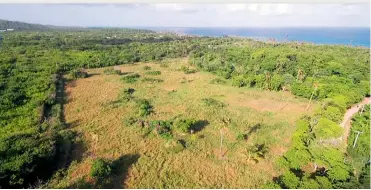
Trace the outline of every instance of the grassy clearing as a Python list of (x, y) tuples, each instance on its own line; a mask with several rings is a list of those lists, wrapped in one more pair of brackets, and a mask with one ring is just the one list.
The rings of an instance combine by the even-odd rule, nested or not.
[[(80, 154), (81, 160), (71, 165), (63, 178), (57, 178), (50, 182), (50, 186), (62, 188), (75, 187), (88, 187), (95, 182), (89, 175), (92, 162), (97, 158), (104, 158), (114, 162), (125, 157), (127, 161), (118, 165), (119, 171), (107, 187), (124, 188), (258, 188), (265, 182), (280, 174), (280, 169), (275, 166), (275, 160), (285, 152), (289, 146), (291, 134), (294, 130), (294, 122), (305, 112), (306, 102), (285, 92), (274, 92), (234, 87), (227, 83), (216, 82), (211, 85), (210, 81), (218, 81), (214, 75), (202, 72), (190, 73), (183, 72), (180, 68), (187, 67), (185, 59), (174, 59), (166, 62), (166, 67), (161, 64), (149, 63), (126, 65), (120, 66), (121, 72), (131, 76), (144, 76), (148, 70), (142, 68), (146, 66), (162, 73), (152, 78), (163, 82), (149, 82), (138, 77), (129, 77), (114, 75), (104, 75), (104, 68), (87, 70), (92, 77), (75, 80), (69, 83), (66, 88), (68, 102), (65, 106), (65, 112), (66, 122), (70, 124), (71, 129), (77, 132), (84, 143), (84, 151), (80, 150), (76, 157)], [(185, 133), (180, 130), (174, 130), (171, 138), (163, 138), (144, 127), (138, 127), (138, 121), (167, 121), (174, 118), (188, 118), (193, 119), (191, 123), (197, 125), (197, 132)], [(128, 89), (132, 89), (129, 94), (131, 99), (115, 106), (104, 106), (110, 103), (120, 100), (120, 93)], [(223, 145), (220, 150), (220, 135), (223, 127)], [(264, 146), (264, 152), (257, 152), (256, 146)], [(138, 101), (142, 103), (146, 99), (149, 104), (138, 106)], [(174, 151), (169, 151), (169, 147), (173, 147)], [(259, 156), (258, 162), (253, 160)], [(148, 107), (151, 112), (146, 113)]]

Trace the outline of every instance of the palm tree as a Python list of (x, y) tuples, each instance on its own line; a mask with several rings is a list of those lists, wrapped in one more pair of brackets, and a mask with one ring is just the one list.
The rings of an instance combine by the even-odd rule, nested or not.
[(304, 78), (304, 71), (300, 69), (298, 69), (297, 80), (298, 81), (299, 79), (301, 82)]
[(318, 83), (314, 83), (313, 86), (314, 86), (314, 90), (312, 92), (308, 105), (306, 109), (307, 111), (309, 107), (310, 107), (311, 103), (311, 101), (315, 92), (316, 92), (318, 87)]
[(265, 72), (265, 82), (264, 86), (265, 84), (264, 88), (266, 89), (270, 89), (271, 77), (271, 75), (269, 71), (265, 71), (264, 74)]

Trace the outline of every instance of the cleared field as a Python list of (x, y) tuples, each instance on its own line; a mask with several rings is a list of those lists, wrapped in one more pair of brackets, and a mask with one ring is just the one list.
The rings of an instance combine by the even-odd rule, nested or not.
[[(280, 174), (280, 169), (275, 166), (275, 160), (289, 148), (291, 134), (295, 131), (294, 123), (305, 111), (308, 101), (296, 98), (288, 92), (277, 92), (254, 89), (233, 87), (227, 84), (210, 84), (211, 80), (217, 77), (209, 73), (200, 72), (186, 74), (178, 69), (183, 65), (187, 65), (185, 59), (168, 60), (165, 67), (155, 63), (144, 63), (120, 66), (122, 73), (138, 73), (140, 77), (137, 82), (131, 84), (122, 82), (119, 75), (107, 75), (103, 73), (104, 68), (88, 70), (90, 77), (69, 82), (66, 87), (67, 101), (65, 108), (65, 118), (71, 129), (77, 132), (83, 145), (74, 150), (74, 159), (79, 160), (71, 165), (65, 178), (52, 182), (52, 187), (78, 187), (87, 186), (93, 181), (89, 177), (89, 171), (93, 158), (102, 157), (115, 161), (120, 172), (115, 176), (112, 183), (104, 187), (125, 188), (258, 188), (267, 181)], [(183, 140), (186, 147), (183, 151), (177, 153), (169, 152), (166, 148), (167, 140), (153, 134), (147, 134), (137, 126), (127, 126), (124, 121), (131, 117), (136, 117), (136, 108), (131, 102), (121, 106), (106, 106), (116, 100), (120, 91), (125, 88), (134, 88), (133, 97), (145, 99), (150, 101), (154, 111), (151, 115), (142, 118), (146, 120), (167, 120), (179, 115), (198, 120), (198, 124), (201, 130), (193, 134), (176, 134), (173, 138)], [(269, 149), (264, 158), (256, 162), (249, 158), (248, 146), (262, 144)], [(224, 107), (214, 108), (203, 104), (203, 98), (212, 98), (224, 103)], [(220, 130), (223, 126), (221, 118), (230, 119), (230, 124), (224, 129), (222, 147), (222, 151), (220, 155)], [(145, 65), (151, 67), (151, 71), (161, 71), (161, 75), (152, 75), (146, 74), (147, 70), (143, 69)], [(162, 79), (164, 82), (152, 83), (141, 80), (145, 77), (149, 78)], [(241, 140), (236, 137), (242, 133), (247, 137)]]

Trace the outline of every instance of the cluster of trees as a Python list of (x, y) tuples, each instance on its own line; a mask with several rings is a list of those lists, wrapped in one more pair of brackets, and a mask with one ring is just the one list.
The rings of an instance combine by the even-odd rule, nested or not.
[(233, 85), (240, 87), (244, 86), (261, 88), (268, 90), (287, 90), (298, 96), (320, 100), (327, 98), (333, 98), (338, 95), (344, 95), (348, 100), (349, 105), (358, 102), (364, 97), (370, 95), (369, 81), (370, 77), (369, 70), (369, 50), (361, 48), (348, 48), (340, 46), (318, 46), (287, 44), (262, 44), (251, 43), (241, 47), (236, 47), (232, 45), (218, 48), (220, 46), (204, 48), (191, 52), (189, 62), (194, 65), (203, 70), (214, 73), (226, 79), (230, 79)]
[[(284, 188), (308, 188), (312, 189), (323, 188), (370, 188), (369, 173), (370, 144), (369, 129), (369, 106), (362, 115), (355, 117), (352, 130), (362, 130), (366, 133), (359, 142), (360, 143), (355, 150), (352, 145), (356, 137), (352, 134), (349, 138), (348, 153), (353, 157), (350, 161), (347, 156), (342, 150), (342, 145), (341, 138), (343, 134), (343, 128), (338, 124), (346, 109), (347, 102), (345, 96), (339, 97), (334, 99), (326, 98), (313, 117), (305, 116), (297, 122), (297, 129), (292, 138), (292, 145), (290, 149), (279, 161), (280, 165), (286, 172), (273, 181), (276, 183), (269, 183), (267, 187)], [(360, 166), (361, 171), (354, 172), (354, 167)]]
[[(355, 167), (357, 172), (361, 173), (359, 178), (361, 184), (365, 187), (370, 188), (370, 130), (370, 105), (365, 105), (360, 111), (352, 120), (352, 125), (351, 132), (348, 138), (348, 147), (347, 145), (349, 155), (351, 156), (352, 162)], [(358, 139), (357, 137), (358, 134)]]
[[(4, 33), (0, 53), (0, 184), (2, 188), (10, 187), (27, 187), (37, 179), (47, 178), (57, 165), (67, 157), (73, 141), (73, 134), (67, 131), (63, 119), (63, 107), (57, 89), (63, 89), (62, 73), (69, 72), (76, 77), (87, 77), (81, 68), (91, 68), (133, 63), (143, 61), (158, 61), (166, 58), (189, 57), (189, 62), (201, 70), (212, 72), (229, 80), (238, 87), (249, 86), (272, 90), (288, 90), (298, 96), (320, 100), (326, 103), (324, 111), (318, 113), (318, 124), (312, 125), (310, 119), (301, 120), (298, 126), (299, 133), (294, 136), (299, 143), (287, 155), (292, 154), (294, 159), (287, 161), (290, 168), (299, 169), (305, 161), (316, 159), (317, 168), (325, 167), (328, 180), (333, 184), (339, 184), (353, 179), (348, 165), (340, 164), (341, 154), (334, 148), (314, 148), (328, 138), (336, 138), (340, 133), (335, 125), (348, 106), (364, 97), (369, 95), (369, 49), (338, 46), (320, 46), (289, 44), (271, 44), (244, 39), (231, 38), (191, 37), (181, 37), (174, 34), (159, 34), (146, 30), (116, 29), (67, 29), (59, 30), (53, 27), (53, 30), (34, 32), (28, 31)], [(131, 75), (121, 79), (129, 82), (137, 80), (138, 75)], [(213, 99), (205, 99), (204, 104), (222, 106)], [(188, 130), (187, 126), (192, 121), (182, 121), (181, 129)], [(197, 71), (183, 67), (184, 72), (191, 73)], [(149, 107), (144, 102), (143, 111)], [(320, 180), (325, 181), (322, 175)], [(297, 159), (301, 162), (296, 164)]]

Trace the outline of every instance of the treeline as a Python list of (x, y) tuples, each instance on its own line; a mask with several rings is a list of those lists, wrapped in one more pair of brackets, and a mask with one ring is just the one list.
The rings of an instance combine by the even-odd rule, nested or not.
[(345, 96), (349, 105), (358, 102), (364, 97), (369, 95), (369, 78), (370, 80), (368, 49), (347, 48), (340, 46), (318, 46), (287, 44), (273, 44), (260, 46), (254, 45), (240, 47), (210, 48), (199, 51), (192, 52), (189, 61), (192, 64), (203, 70), (214, 73), (226, 79), (230, 79), (235, 86), (241, 87), (245, 86), (250, 87), (255, 87), (270, 90), (284, 90), (289, 91), (298, 96), (320, 100), (327, 98), (333, 98), (340, 95)]
[[(257, 87), (269, 90), (288, 90), (296, 95), (330, 102), (322, 115), (330, 115), (318, 120), (318, 126), (333, 126), (348, 106), (369, 94), (369, 49), (351, 48), (339, 46), (318, 46), (291, 44), (272, 44), (236, 38), (182, 37), (172, 34), (159, 34), (144, 30), (118, 29), (90, 29), (77, 31), (19, 32), (6, 33), (0, 48), (0, 182), (1, 188), (12, 187), (28, 187), (38, 179), (46, 179), (54, 170), (63, 165), (53, 163), (66, 163), (73, 141), (73, 134), (66, 130), (66, 125), (63, 121), (63, 102), (59, 101), (57, 90), (62, 85), (60, 77), (62, 73), (81, 69), (127, 64), (143, 61), (159, 61), (166, 58), (189, 57), (189, 62), (200, 69), (214, 73), (232, 81), (234, 85), (241, 87)], [(335, 132), (329, 136), (337, 136), (339, 132)], [(318, 157), (323, 156), (321, 152), (317, 152)], [(309, 126), (303, 123), (304, 128)]]

